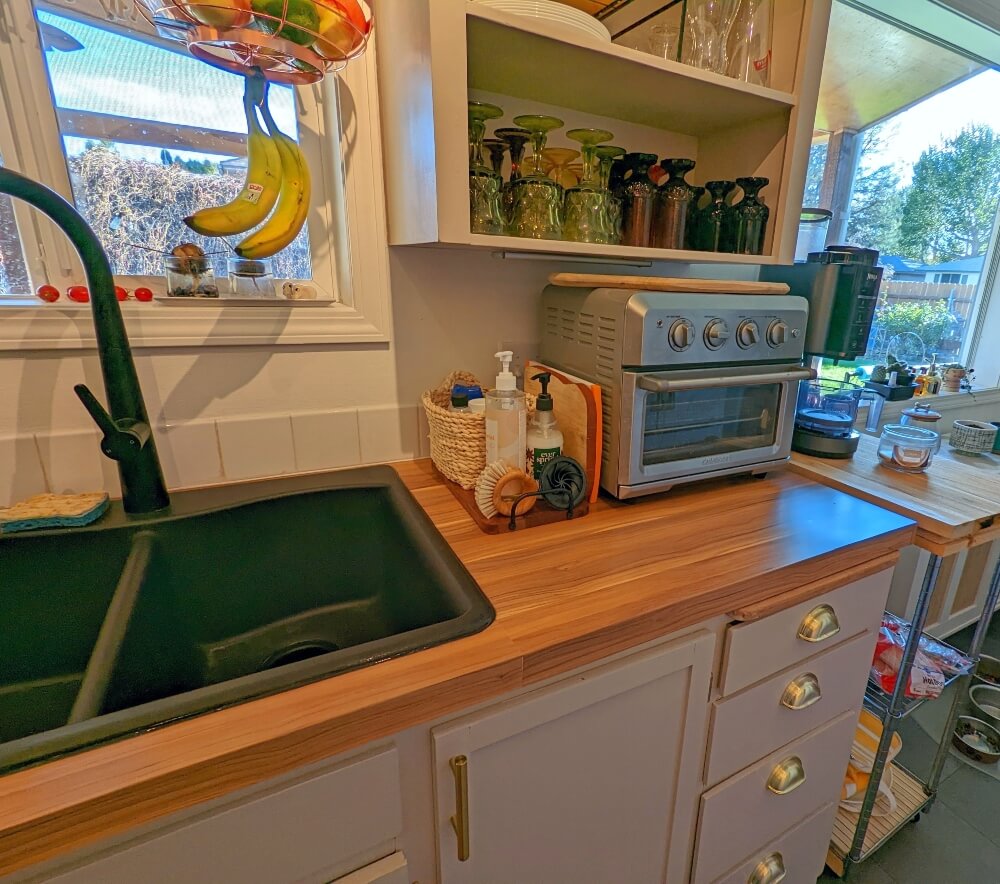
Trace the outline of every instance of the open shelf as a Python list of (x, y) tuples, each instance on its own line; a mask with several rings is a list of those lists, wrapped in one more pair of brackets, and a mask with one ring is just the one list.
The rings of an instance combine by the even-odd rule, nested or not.
[(757, 120), (789, 114), (797, 102), (793, 94), (750, 84), (639, 51), (561, 29), (554, 36), (541, 31), (549, 26), (529, 17), (506, 13), (466, 0), (469, 87), (519, 97), (648, 126), (700, 135), (744, 125)]
[(619, 245), (607, 245), (555, 240), (539, 240), (513, 236), (470, 234), (469, 245), (505, 252), (550, 254), (556, 257), (580, 256), (611, 260), (620, 259), (625, 262), (644, 261), (678, 261), (690, 263), (706, 263), (755, 265), (776, 263), (776, 258), (766, 255), (753, 255), (687, 250), (677, 250)]
[[(889, 816), (871, 818), (862, 849), (861, 860), (866, 859), (923, 810), (933, 799), (926, 794), (922, 782), (900, 766), (892, 763), (886, 769), (892, 768), (892, 790), (897, 800), (897, 811)], [(829, 851), (827, 857), (827, 863), (838, 875), (843, 876), (845, 859), (849, 853), (859, 818), (858, 814), (838, 808)]]

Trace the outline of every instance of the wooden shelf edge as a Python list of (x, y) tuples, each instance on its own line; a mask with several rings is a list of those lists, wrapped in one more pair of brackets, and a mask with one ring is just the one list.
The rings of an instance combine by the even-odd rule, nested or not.
[(675, 61), (659, 58), (649, 53), (587, 37), (582, 31), (578, 36), (578, 40), (570, 40), (563, 36), (545, 33), (539, 29), (532, 18), (502, 11), (486, 6), (474, 0), (466, 0), (466, 16), (475, 18), (564, 44), (568, 47), (599, 53), (629, 64), (639, 65), (693, 81), (707, 84), (784, 107), (795, 107), (798, 102), (797, 96), (792, 93), (751, 84)]

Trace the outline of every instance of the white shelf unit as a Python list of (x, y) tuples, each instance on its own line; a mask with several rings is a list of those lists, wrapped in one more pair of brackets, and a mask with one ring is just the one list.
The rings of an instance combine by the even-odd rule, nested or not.
[[(383, 8), (378, 37), (390, 245), (435, 244), (609, 259), (749, 264), (784, 263), (792, 261), (832, 0), (781, 0), (775, 6), (772, 77), (775, 88), (763, 88), (567, 30), (551, 28), (538, 20), (497, 11), (472, 0), (376, 0), (376, 10)], [(467, 104), (469, 97), (498, 103), (506, 113), (494, 126), (509, 126), (519, 113), (550, 113), (566, 121), (566, 127), (599, 126), (615, 133), (614, 142), (631, 150), (695, 158), (697, 166), (687, 179), (693, 182), (760, 174), (772, 180), (762, 194), (771, 211), (764, 256), (751, 256), (476, 235), (469, 232)], [(577, 146), (565, 140), (563, 129), (552, 134), (550, 146)]]

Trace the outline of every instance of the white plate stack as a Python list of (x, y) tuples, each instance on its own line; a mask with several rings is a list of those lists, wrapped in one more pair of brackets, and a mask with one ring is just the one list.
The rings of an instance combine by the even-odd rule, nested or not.
[(584, 34), (603, 42), (611, 43), (611, 35), (607, 28), (595, 18), (580, 10), (552, 0), (477, 0), (483, 5), (502, 12), (531, 17)]

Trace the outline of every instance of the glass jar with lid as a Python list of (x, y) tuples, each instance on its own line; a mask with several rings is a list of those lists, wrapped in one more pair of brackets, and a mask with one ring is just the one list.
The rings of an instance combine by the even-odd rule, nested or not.
[(929, 467), (934, 455), (941, 449), (941, 435), (935, 431), (911, 425), (893, 424), (885, 424), (878, 445), (878, 455), (880, 463), (884, 466), (901, 472), (914, 473), (923, 472)]

